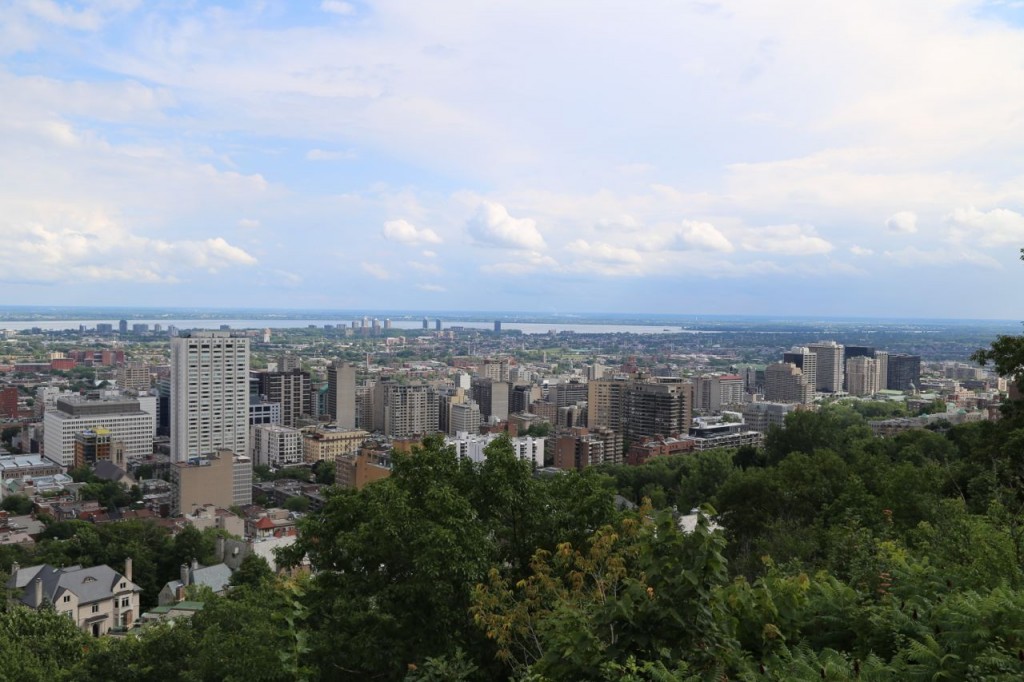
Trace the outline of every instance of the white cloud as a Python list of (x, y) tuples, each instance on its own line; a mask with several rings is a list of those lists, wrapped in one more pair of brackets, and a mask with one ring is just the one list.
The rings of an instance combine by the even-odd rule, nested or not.
[(886, 227), (891, 232), (908, 234), (912, 234), (918, 232), (917, 221), (917, 215), (909, 211), (900, 211), (889, 217), (886, 221)]
[(424, 250), (420, 253), (426, 258), (435, 258), (438, 254), (434, 251), (430, 250)]
[(306, 160), (313, 161), (353, 160), (357, 158), (356, 152), (349, 150), (325, 150), (316, 148), (308, 151), (305, 156)]
[(444, 292), (448, 290), (444, 287), (437, 284), (422, 283), (416, 285), (416, 288), (423, 291), (432, 292)]
[(245, 229), (255, 229), (260, 227), (260, 221), (255, 219), (247, 218), (242, 218), (237, 221), (237, 227)]
[(323, 0), (320, 5), (321, 10), (330, 13), (341, 15), (350, 15), (355, 13), (356, 9), (351, 3), (340, 0)]
[(945, 265), (955, 263), (964, 263), (990, 269), (1002, 269), (1001, 264), (995, 259), (985, 254), (969, 249), (948, 249), (924, 250), (913, 247), (908, 247), (903, 249), (883, 252), (884, 257), (902, 266), (928, 266)]
[(128, 280), (143, 282), (175, 282), (187, 279), (191, 271), (216, 273), (228, 268), (257, 265), (257, 259), (246, 251), (220, 237), (171, 241), (133, 233), (101, 211), (84, 212), (71, 206), (52, 206), (34, 212), (40, 220), (0, 219), (0, 229), (5, 235), (5, 247), (0, 253), (0, 280), (46, 283), (44, 282)]
[(1019, 245), (1024, 243), (1024, 215), (1008, 209), (997, 208), (986, 212), (981, 211), (972, 206), (955, 210), (947, 219), (950, 230), (950, 237), (953, 241), (966, 243), (984, 247), (998, 247), (1012, 244)]
[(773, 253), (789, 255), (812, 255), (828, 253), (834, 249), (833, 245), (826, 240), (816, 235), (813, 227), (793, 224), (750, 228), (747, 235), (742, 241), (742, 246), (746, 251)]
[(853, 245), (848, 250), (855, 256), (861, 257), (864, 256), (869, 256), (874, 254), (874, 250), (857, 245)]
[(440, 275), (443, 271), (441, 267), (434, 263), (423, 263), (415, 261), (410, 261), (405, 264), (410, 267), (421, 272), (434, 275)]
[(635, 249), (615, 246), (601, 242), (590, 243), (581, 239), (568, 243), (566, 248), (570, 251), (578, 254), (586, 258), (609, 263), (639, 263), (642, 259), (640, 255)]
[(503, 205), (484, 200), (478, 208), (476, 213), (467, 224), (468, 231), (479, 243), (514, 248), (530, 251), (538, 251), (546, 248), (545, 242), (534, 220), (529, 218), (518, 219), (512, 217)]
[(414, 245), (424, 243), (441, 243), (442, 239), (431, 228), (426, 228), (418, 229), (411, 223), (403, 219), (399, 219), (386, 222), (383, 227), (383, 235), (387, 240), (409, 245)]
[(507, 259), (499, 262), (482, 265), (479, 271), (492, 274), (522, 274), (542, 270), (552, 270), (559, 267), (559, 263), (554, 258), (542, 253), (531, 251), (514, 251), (507, 254)]
[(635, 232), (642, 229), (642, 225), (632, 216), (627, 214), (623, 214), (615, 218), (602, 218), (596, 222), (597, 229), (619, 232)]
[(678, 235), (683, 244), (691, 248), (723, 252), (733, 252), (734, 248), (731, 242), (711, 223), (694, 221), (683, 221), (682, 229)]
[(363, 271), (378, 280), (384, 281), (392, 279), (392, 272), (384, 266), (374, 263), (364, 261), (360, 264)]

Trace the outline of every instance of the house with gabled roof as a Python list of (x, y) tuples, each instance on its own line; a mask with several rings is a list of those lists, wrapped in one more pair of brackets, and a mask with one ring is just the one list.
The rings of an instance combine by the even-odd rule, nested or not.
[(16, 564), (12, 566), (11, 576), (6, 585), (12, 592), (13, 600), (33, 609), (39, 609), (50, 605), (58, 613), (66, 615), (85, 631), (97, 637), (115, 630), (123, 631), (129, 628), (137, 621), (140, 614), (140, 587), (132, 582), (132, 560), (127, 558), (123, 574), (106, 565), (85, 568), (78, 566), (60, 568), (46, 564), (22, 568)]

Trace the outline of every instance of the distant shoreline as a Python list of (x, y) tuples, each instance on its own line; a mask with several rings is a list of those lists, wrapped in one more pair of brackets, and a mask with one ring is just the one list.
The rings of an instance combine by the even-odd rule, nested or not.
[(258, 321), (272, 327), (272, 322), (302, 322), (347, 323), (367, 317), (396, 322), (421, 322), (426, 316), (432, 329), (437, 318), (445, 325), (464, 323), (491, 323), (496, 320), (506, 323), (582, 325), (675, 326), (674, 331), (713, 328), (723, 325), (780, 326), (875, 325), (888, 328), (914, 326), (1005, 328), (1008, 332), (1021, 332), (1021, 322), (1017, 320), (953, 318), (899, 318), (844, 316), (806, 316), (717, 314), (711, 315), (648, 313), (571, 313), (483, 311), (336, 310), (301, 310), (228, 308), (218, 309), (151, 307), (15, 306), (0, 306), (0, 328), (6, 323), (106, 322), (124, 319), (130, 322), (171, 323), (180, 321), (215, 322), (235, 320)]

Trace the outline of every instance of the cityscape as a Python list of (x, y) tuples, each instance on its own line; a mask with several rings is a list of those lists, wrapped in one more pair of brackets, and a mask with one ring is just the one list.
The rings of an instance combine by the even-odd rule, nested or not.
[(404, 2), (392, 0), (18, 0), (0, 3), (0, 489), (0, 682), (663, 682), (1024, 680), (1024, 175), (1024, 3), (1014, 0), (759, 2), (755, 0)]

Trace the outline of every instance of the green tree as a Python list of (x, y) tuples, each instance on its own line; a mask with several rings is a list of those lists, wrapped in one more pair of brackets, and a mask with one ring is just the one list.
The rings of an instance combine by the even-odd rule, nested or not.
[(0, 504), (0, 510), (8, 512), (14, 515), (26, 515), (31, 513), (34, 507), (33, 501), (25, 495), (17, 494), (13, 494), (5, 497)]
[(301, 495), (297, 496), (292, 496), (287, 498), (282, 506), (288, 510), (298, 512), (306, 512), (309, 508), (310, 503), (309, 499)]
[(0, 673), (5, 679), (43, 682), (74, 679), (70, 674), (72, 667), (83, 658), (91, 641), (73, 621), (49, 608), (33, 611), (18, 604), (0, 609), (0, 652), (2, 652), (3, 666)]
[(410, 455), (396, 455), (392, 476), (362, 490), (337, 490), (329, 497), (322, 513), (306, 516), (300, 523), (300, 539), (285, 556), (295, 562), (307, 554), (317, 572), (309, 591), (310, 645), (314, 659), (320, 662), (325, 677), (335, 679), (400, 679), (410, 664), (420, 664), (428, 657), (451, 655), (472, 629), (468, 614), (470, 587), (484, 575), (494, 548), (465, 493), (465, 467), (440, 438), (427, 438), (422, 447)]
[(230, 584), (234, 586), (240, 586), (259, 587), (272, 580), (274, 576), (272, 569), (264, 558), (255, 554), (250, 554), (242, 560), (239, 566), (231, 575)]

